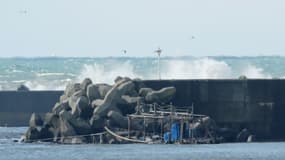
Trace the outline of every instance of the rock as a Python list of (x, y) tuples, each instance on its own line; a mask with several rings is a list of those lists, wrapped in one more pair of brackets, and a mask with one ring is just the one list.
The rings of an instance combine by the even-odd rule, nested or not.
[(87, 98), (82, 96), (83, 97), (81, 97), (77, 100), (76, 105), (74, 109), (73, 111), (72, 109), (72, 114), (76, 116), (78, 116), (84, 119), (88, 119), (92, 116), (93, 112), (93, 110), (90, 105), (89, 106), (88, 100)]
[(61, 142), (65, 141), (64, 140), (64, 138), (77, 135), (76, 132), (72, 126), (69, 122), (67, 117), (66, 114), (67, 116), (66, 112), (68, 111), (63, 111), (59, 114), (60, 120), (60, 125), (59, 129), (60, 127)]
[(60, 96), (59, 101), (61, 103), (65, 101), (68, 101), (69, 96), (68, 98), (67, 95), (64, 94)]
[(39, 130), (37, 128), (33, 127), (29, 127), (25, 134), (25, 136), (24, 141), (27, 142), (33, 142), (37, 141), (41, 138), (40, 135), (41, 135)]
[(29, 91), (29, 88), (26, 86), (22, 84), (19, 86), (18, 85), (17, 91)]
[(102, 105), (99, 106), (95, 108), (94, 113), (95, 114), (100, 115), (98, 116), (103, 117), (107, 114), (111, 107), (117, 106), (118, 103), (122, 101), (121, 97), (126, 94), (131, 90), (134, 88), (134, 83), (133, 85), (132, 81), (128, 81), (126, 82), (114, 85), (112, 89), (108, 92), (103, 101)]
[(41, 128), (40, 133), (40, 141), (45, 142), (51, 142), (55, 139), (53, 139), (54, 135), (53, 131), (49, 129), (51, 128), (47, 126), (43, 126), (45, 127)]
[(80, 90), (81, 90), (80, 84), (79, 83), (75, 83), (73, 84), (69, 84), (67, 85), (65, 90), (64, 93), (67, 97), (70, 97), (71, 96), (76, 92)]
[(122, 98), (125, 102), (126, 103), (131, 105), (135, 105), (136, 106), (138, 102), (142, 102), (143, 100), (143, 98), (141, 97), (131, 97), (127, 95), (123, 95)]
[(90, 122), (81, 118), (76, 118), (78, 119), (74, 119), (70, 120), (70, 123), (74, 128), (77, 134), (82, 135), (91, 134), (92, 132), (91, 125), (88, 123)]
[(105, 120), (107, 121), (105, 122), (107, 127), (112, 128), (117, 125), (115, 124), (117, 123), (115, 123), (111, 120), (107, 119), (109, 120)]
[(145, 95), (145, 100), (150, 103), (156, 102), (159, 103), (166, 103), (170, 101), (174, 96), (176, 92), (176, 91), (175, 87), (167, 87), (163, 88), (161, 90), (148, 92), (146, 96)]
[(104, 99), (104, 98), (108, 92), (108, 91), (113, 87), (107, 84), (101, 83), (103, 84), (96, 84), (97, 87), (98, 85), (98, 90), (100, 95), (100, 99)]
[(95, 99), (97, 100), (93, 100), (91, 104), (91, 107), (94, 109), (99, 106), (103, 104), (104, 101), (101, 99)]
[(137, 78), (135, 79), (133, 79), (133, 83), (134, 81), (136, 91), (137, 91), (138, 93), (141, 88), (146, 88), (145, 84), (144, 83), (141, 79)]
[(105, 124), (105, 119), (100, 117), (99, 115), (93, 115), (90, 120), (89, 122), (90, 122), (91, 127), (93, 131), (98, 132), (102, 131)]
[(88, 86), (91, 84), (92, 84), (92, 80), (89, 78), (85, 78), (80, 85), (81, 90), (82, 90), (86, 91)]
[(116, 109), (120, 111), (120, 113), (122, 113), (124, 115), (135, 113), (137, 104), (143, 102), (143, 98), (141, 97), (131, 97), (127, 95), (123, 95), (122, 98), (123, 101), (122, 102), (118, 102), (117, 106), (113, 108), (112, 109), (112, 110)]
[(44, 126), (47, 126), (55, 128), (59, 128), (60, 124), (59, 118), (58, 114), (48, 112), (48, 113), (45, 114), (44, 122)]
[(128, 77), (124, 77), (118, 76), (115, 78), (115, 84), (123, 83), (129, 81), (130, 81), (132, 80)]
[(53, 108), (52, 111), (53, 113), (58, 114), (63, 110), (67, 110), (66, 111), (72, 110), (71, 109), (69, 105), (69, 101), (67, 100), (66, 100), (62, 102), (57, 102)]
[[(43, 122), (40, 116), (33, 113), (30, 120), (29, 124), (30, 126), (28, 130), (25, 135), (26, 138), (25, 138), (27, 142), (40, 141), (53, 141), (54, 134), (53, 133), (50, 129), (50, 127), (52, 127), (51, 123), (51, 118), (52, 119), (50, 115), (55, 115), (51, 113), (50, 113), (45, 116), (45, 120), (48, 120), (50, 120), (49, 123), (51, 124), (47, 124), (46, 121), (45, 122), (45, 124), (43, 124)], [(55, 126), (58, 127), (58, 126), (59, 125)]]
[(119, 86), (118, 84), (118, 89), (120, 96), (119, 94), (120, 98), (122, 95), (128, 95), (133, 97), (138, 95), (136, 94), (138, 93), (134, 93), (136, 92), (135, 90), (135, 86), (133, 82), (131, 81), (127, 81), (123, 83), (122, 82)]
[(127, 129), (128, 127), (128, 121), (127, 117), (125, 117), (121, 114), (119, 112), (113, 111), (109, 111), (107, 115), (109, 118), (112, 124), (115, 124), (119, 127)]
[(83, 96), (81, 96), (80, 91), (78, 95), (77, 92), (69, 98), (69, 105), (71, 109), (72, 114), (76, 117), (80, 117), (79, 116), (85, 119), (89, 119), (92, 114), (93, 109), (89, 105), (89, 101), (87, 97)]
[(244, 129), (239, 133), (238, 134), (236, 140), (237, 138), (237, 142), (246, 142), (249, 136), (250, 136), (250, 133), (246, 128)]
[(86, 92), (87, 96), (90, 101), (91, 102), (95, 100), (100, 98), (101, 97), (99, 92), (98, 87), (97, 85), (91, 84), (93, 85), (90, 85), (87, 87), (87, 91)]
[(104, 99), (104, 98), (107, 93), (112, 87), (112, 86), (102, 83), (104, 84), (93, 84), (88, 86), (87, 89), (87, 96), (92, 103), (93, 100), (100, 99)]
[(52, 138), (53, 136), (53, 141), (56, 142), (60, 136), (60, 119), (58, 115), (59, 114), (50, 113), (46, 113), (45, 115), (44, 122), (44, 126), (47, 127), (49, 132), (53, 135)]
[(29, 125), (30, 127), (34, 127), (34, 128), (43, 126), (43, 121), (41, 117), (37, 114), (36, 113), (32, 113), (31, 117), (29, 121)]
[(147, 94), (153, 91), (153, 89), (149, 88), (141, 88), (139, 91), (139, 96), (145, 97)]
[(80, 90), (76, 92), (70, 97), (69, 96), (68, 103), (68, 104), (71, 108), (71, 109), (75, 107), (77, 100), (82, 96), (84, 96), (84, 94), (82, 90)]
[(91, 125), (90, 127), (89, 122), (81, 118), (77, 118), (73, 116), (70, 112), (64, 111), (60, 113), (60, 117), (70, 124), (76, 133), (80, 135), (89, 134), (91, 133)]
[(116, 83), (117, 83), (123, 79), (121, 76), (117, 76), (114, 81)]

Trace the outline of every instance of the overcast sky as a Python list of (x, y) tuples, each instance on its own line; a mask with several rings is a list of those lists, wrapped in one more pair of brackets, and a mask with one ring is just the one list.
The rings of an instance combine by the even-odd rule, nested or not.
[[(164, 56), (203, 56), (226, 55), (244, 56), (267, 55), (285, 55), (285, 0), (279, 0), (103, 0), (5, 0), (0, 0), (0, 57), (23, 56), (70, 56), (74, 57), (83, 56), (101, 57), (106, 56), (156, 56), (153, 52), (157, 47), (162, 47)], [(122, 53), (123, 48), (127, 50), (126, 54)]]

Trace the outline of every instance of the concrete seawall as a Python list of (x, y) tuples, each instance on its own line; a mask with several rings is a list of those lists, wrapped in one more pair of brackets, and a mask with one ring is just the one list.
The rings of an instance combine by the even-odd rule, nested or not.
[(33, 91), (25, 92), (19, 91), (21, 92), (13, 91), (0, 91), (0, 126), (28, 126), (28, 122), (31, 115), (34, 112), (38, 113), (42, 115), (47, 112), (51, 110), (51, 109), (58, 100), (61, 94), (62, 96), (63, 92), (64, 91)]
[[(285, 80), (272, 80), (161, 80), (163, 81), (151, 80), (145, 81), (145, 84), (149, 87), (157, 89), (167, 86), (175, 86), (177, 89), (177, 93), (173, 103), (174, 105), (183, 106), (190, 106), (193, 102), (195, 109), (195, 113), (205, 114), (210, 116), (215, 119), (219, 126), (232, 127), (239, 129), (248, 128), (259, 137), (271, 139), (285, 139), (285, 117), (283, 116), (285, 113)], [(26, 92), (0, 91), (0, 100), (1, 104), (0, 109), (0, 125), (4, 125), (6, 123), (10, 126), (27, 126), (31, 112), (44, 113), (50, 111), (59, 98), (63, 91), (36, 91)]]
[(268, 139), (285, 139), (285, 80), (275, 80), (184, 80), (162, 81), (158, 84), (157, 81), (147, 81), (145, 82), (149, 87), (160, 88), (164, 86), (175, 86), (177, 89), (177, 94), (173, 102), (176, 105), (181, 106), (194, 104), (195, 109), (195, 113), (205, 114), (211, 116), (221, 126), (229, 127), (230, 126), (238, 129), (247, 128), (256, 133), (258, 137)]

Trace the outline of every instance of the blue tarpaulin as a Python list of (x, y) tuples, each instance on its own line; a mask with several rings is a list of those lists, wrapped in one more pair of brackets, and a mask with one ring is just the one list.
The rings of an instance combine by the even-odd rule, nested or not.
[(173, 123), (171, 127), (171, 141), (174, 142), (178, 140), (179, 140), (179, 133), (180, 131), (179, 130), (180, 128), (178, 123)]
[(164, 143), (169, 143), (170, 142), (170, 138), (171, 136), (170, 132), (166, 132), (166, 134), (165, 132), (163, 136), (164, 140)]

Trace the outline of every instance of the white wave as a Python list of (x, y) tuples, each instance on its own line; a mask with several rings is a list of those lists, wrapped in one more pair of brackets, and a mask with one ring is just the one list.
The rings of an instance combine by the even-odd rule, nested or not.
[(17, 73), (23, 73), (25, 71), (14, 69), (10, 72)]
[(162, 79), (208, 79), (227, 78), (231, 78), (232, 74), (232, 70), (230, 66), (224, 62), (223, 61), (219, 61), (207, 58), (201, 58), (203, 59), (187, 60), (170, 60), (165, 62), (162, 66), (163, 66), (162, 71)]
[(35, 74), (39, 77), (52, 76), (63, 76), (67, 74), (64, 73), (37, 73)]
[(108, 63), (104, 65), (100, 65), (96, 63), (93, 65), (84, 65), (82, 70), (81, 72), (75, 81), (80, 82), (86, 78), (86, 77), (90, 78), (93, 82), (94, 83), (107, 83), (112, 84), (114, 80), (117, 76), (126, 76), (132, 78), (139, 78), (142, 76), (137, 74), (136, 74), (134, 70), (134, 66), (129, 63), (128, 61), (123, 63), (113, 61), (110, 63), (109, 61)]
[[(185, 60), (177, 59), (167, 59), (161, 61), (161, 73), (162, 79), (237, 79), (240, 75), (244, 75), (249, 78), (271, 78), (272, 76), (264, 72), (262, 68), (259, 68), (253, 65), (242, 66), (238, 66), (237, 70), (225, 62), (209, 58), (199, 58), (195, 59), (189, 59)], [(126, 76), (132, 78), (153, 79), (157, 79), (158, 77), (157, 61), (155, 61), (149, 66), (143, 66), (148, 71), (140, 74), (134, 69), (137, 67), (136, 64), (132, 64), (129, 62), (112, 61), (112, 63), (108, 63), (102, 64), (95, 63), (94, 65), (84, 65), (81, 72), (75, 81), (80, 82), (87, 77), (91, 78), (94, 83), (113, 83), (114, 79), (118, 76)]]
[(269, 74), (264, 72), (265, 71), (261, 68), (259, 68), (251, 64), (248, 65), (244, 68), (242, 69), (241, 74), (241, 75), (245, 75), (248, 78), (263, 78), (268, 79), (273, 77)]
[(33, 80), (35, 81), (28, 81), (23, 84), (28, 87), (31, 90), (64, 90), (66, 85), (68, 84), (68, 81), (56, 81), (58, 80), (50, 81), (39, 81)]
[(15, 83), (25, 83), (27, 81), (25, 80), (15, 80), (11, 82)]

